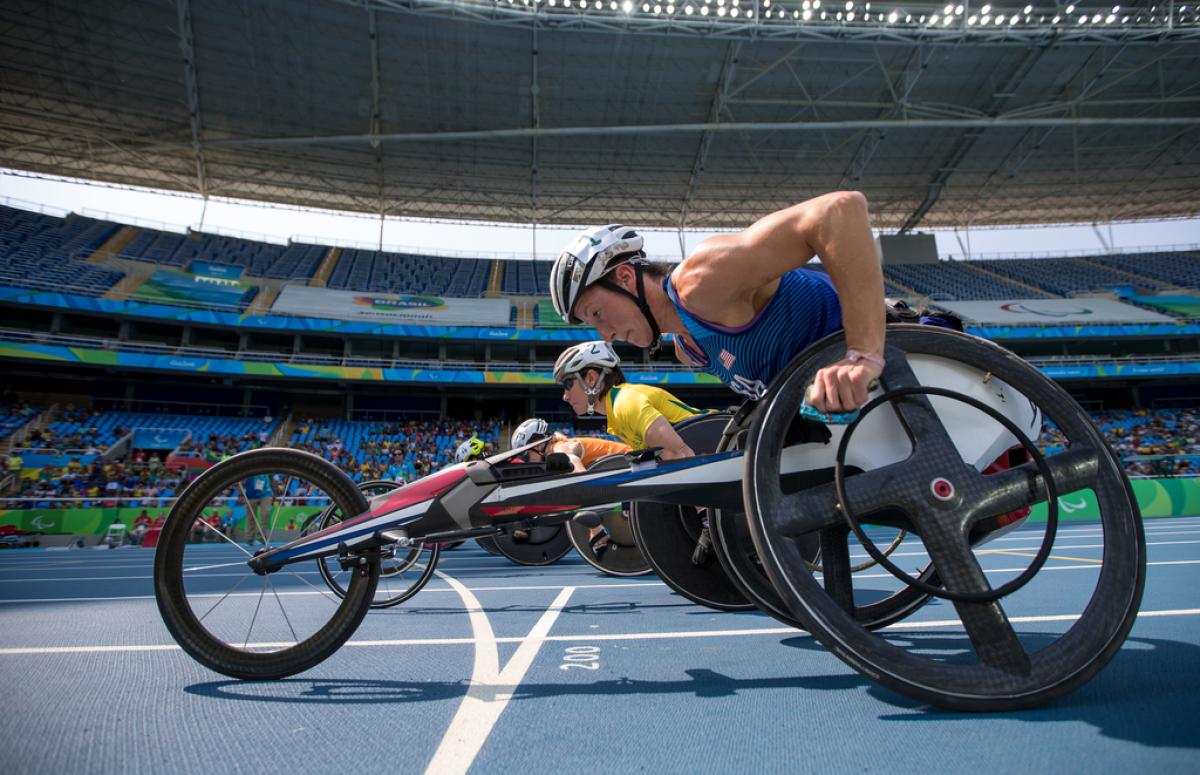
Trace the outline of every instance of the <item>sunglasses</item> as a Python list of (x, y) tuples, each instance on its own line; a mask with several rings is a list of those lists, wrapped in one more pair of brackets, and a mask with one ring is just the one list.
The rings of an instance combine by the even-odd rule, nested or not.
[(563, 380), (561, 384), (565, 392), (566, 391), (570, 391), (575, 383), (575, 378), (571, 377)]

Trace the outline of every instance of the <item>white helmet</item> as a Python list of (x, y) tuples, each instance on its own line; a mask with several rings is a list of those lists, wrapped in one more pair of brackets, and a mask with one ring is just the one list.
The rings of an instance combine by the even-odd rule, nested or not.
[(521, 447), (534, 441), (549, 436), (549, 424), (542, 418), (530, 418), (521, 423), (514, 431), (511, 437), (510, 448), (515, 449)]
[[(578, 376), (581, 387), (588, 398), (588, 414), (594, 414), (595, 397), (602, 391), (605, 377), (620, 364), (620, 359), (610, 343), (602, 339), (578, 344), (566, 349), (557, 359), (553, 374), (554, 380), (561, 383), (569, 376)], [(600, 370), (602, 378), (590, 387), (581, 379), (582, 372), (589, 368), (594, 368)]]
[(643, 250), (644, 240), (636, 231), (619, 224), (610, 225), (584, 230), (562, 252), (552, 267), (549, 284), (552, 301), (556, 311), (566, 323), (579, 323), (573, 316), (573, 310), (583, 289), (598, 281), (614, 268), (633, 259), (646, 257)]
[(555, 381), (560, 382), (569, 375), (579, 374), (588, 368), (597, 368), (606, 374), (620, 364), (620, 359), (610, 343), (604, 340), (595, 340), (574, 345), (561, 353), (555, 364), (553, 375)]
[(461, 443), (457, 448), (455, 454), (455, 459), (456, 463), (461, 463), (478, 457), (483, 451), (485, 447), (485, 443), (477, 437), (474, 436), (469, 439)]

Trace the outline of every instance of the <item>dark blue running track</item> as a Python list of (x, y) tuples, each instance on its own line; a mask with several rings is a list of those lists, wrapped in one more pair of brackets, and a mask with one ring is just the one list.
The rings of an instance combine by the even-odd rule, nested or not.
[[(430, 587), (399, 608), (372, 612), (348, 644), (322, 665), (289, 680), (246, 684), (209, 672), (178, 649), (162, 624), (152, 594), (152, 550), (14, 550), (0, 553), (0, 765), (4, 773), (227, 772), (632, 772), (1049, 772), (1196, 772), (1200, 734), (1200, 517), (1147, 521), (1149, 572), (1141, 616), (1123, 650), (1095, 680), (1055, 704), (1035, 711), (981, 716), (939, 712), (877, 687), (845, 666), (812, 638), (760, 613), (722, 613), (691, 604), (652, 577), (604, 578), (572, 554), (555, 565), (526, 569), (485, 553), (472, 543), (446, 554)], [(1051, 559), (1032, 584), (1004, 601), (1025, 643), (1063, 632), (1088, 598), (1099, 558), (1098, 529), (1084, 522), (1063, 525)], [(894, 637), (935, 652), (958, 626), (951, 607), (934, 601), (894, 629)], [(984, 558), (991, 577), (1006, 580), (1022, 569), (1041, 538), (1032, 528), (991, 543)], [(303, 600), (321, 580), (304, 568), (299, 577), (280, 580), (279, 594)], [(215, 564), (236, 559), (235, 549), (206, 546)], [(888, 589), (891, 578), (873, 568), (858, 578)], [(921, 564), (902, 547), (893, 558), (908, 568)]]

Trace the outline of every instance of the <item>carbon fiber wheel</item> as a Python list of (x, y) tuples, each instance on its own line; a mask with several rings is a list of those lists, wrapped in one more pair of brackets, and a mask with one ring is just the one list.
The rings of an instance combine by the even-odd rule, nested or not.
[[(432, 577), (439, 559), (441, 546), (437, 544), (420, 544), (407, 548), (400, 548), (393, 544), (381, 548), (379, 581), (371, 605), (371, 609), (383, 609), (395, 606), (411, 598), (425, 586)], [(316, 560), (318, 572), (332, 592), (342, 598), (353, 571), (342, 569), (336, 557), (330, 556)], [(342, 510), (332, 505), (307, 521), (302, 530), (302, 535), (321, 530), (339, 523), (344, 519)], [(358, 484), (359, 490), (368, 498), (394, 491), (403, 485), (393, 481), (377, 480)]]
[[(645, 558), (664, 582), (678, 593), (698, 604), (719, 610), (753, 610), (756, 606), (727, 575), (711, 545), (711, 535), (707, 528), (708, 515), (695, 508), (642, 501), (632, 503), (631, 522), (636, 542)], [(714, 452), (730, 417), (729, 413), (710, 413), (686, 419), (674, 426), (681, 437), (696, 454)]]
[[(258, 680), (277, 679), (300, 672), (322, 662), (350, 637), (368, 611), (379, 576), (379, 562), (369, 563), (347, 579), (343, 596), (336, 596), (325, 586), (312, 563), (286, 566), (274, 574), (258, 575), (246, 563), (261, 547), (267, 550), (285, 542), (275, 538), (290, 526), (332, 507), (347, 515), (365, 512), (368, 503), (351, 480), (336, 467), (315, 455), (291, 449), (259, 449), (236, 455), (207, 470), (183, 491), (166, 519), (156, 551), (154, 567), (155, 597), (165, 625), (185, 652), (209, 668), (235, 678)], [(226, 512), (232, 517), (244, 513), (245, 527), (241, 533), (216, 526)]]
[[(1145, 579), (1145, 540), (1136, 501), (1119, 463), (1083, 410), (1061, 389), (1033, 367), (998, 346), (965, 334), (919, 326), (890, 326), (882, 388), (888, 392), (928, 386), (967, 395), (996, 409), (1037, 438), (1043, 418), (1052, 421), (1062, 436), (1041, 460), (989, 475), (982, 473), (987, 462), (1014, 443), (1011, 434), (969, 405), (943, 397), (908, 393), (856, 420), (852, 454), (872, 459), (845, 470), (845, 508), (858, 521), (875, 521), (880, 514), (922, 541), (958, 619), (907, 632), (870, 632), (853, 616), (855, 580), (849, 571), (848, 524), (830, 483), (786, 494), (780, 486), (785, 432), (817, 370), (840, 359), (846, 348), (840, 335), (827, 338), (796, 358), (798, 366), (773, 386), (748, 435), (744, 489), (752, 536), (769, 578), (795, 618), (841, 659), (871, 679), (905, 695), (951, 710), (1002, 711), (1038, 706), (1067, 693), (1092, 678), (1116, 654), (1135, 620)], [(978, 550), (989, 541), (1023, 540), (1002, 535), (1006, 517), (1047, 498), (1044, 470), (1061, 496), (1091, 492), (1098, 511), (1099, 556), (1068, 567), (1077, 573), (1041, 581), (1051, 568), (1043, 567), (1026, 586), (1001, 599), (978, 601), (995, 593), (997, 580), (1025, 569), (1006, 567), (984, 571), (983, 554), (1036, 559), (1036, 539), (1024, 539), (1034, 546)], [(814, 533), (821, 537), (824, 574), (820, 580), (805, 567), (799, 544)], [(1070, 550), (1055, 549), (1058, 560), (1073, 560)]]
[[(775, 588), (759, 560), (745, 512), (714, 510), (710, 522), (713, 544), (718, 558), (726, 573), (739, 590), (761, 610), (785, 624), (802, 629), (804, 625), (791, 611)], [(887, 626), (905, 618), (926, 603), (931, 596), (905, 585), (882, 596), (859, 594), (854, 603), (854, 616), (864, 627), (875, 629)], [(801, 550), (804, 556), (819, 562), (805, 561), (808, 571), (821, 571), (819, 536), (813, 535)], [(899, 546), (904, 532), (886, 528), (876, 529), (892, 531), (887, 534), (890, 542), (885, 553), (891, 555)], [(936, 585), (938, 581), (932, 565), (928, 564), (916, 573), (919, 579)], [(719, 451), (738, 448), (738, 438), (744, 441), (745, 431), (727, 436)], [(813, 471), (813, 481), (829, 481), (833, 478), (831, 468)], [(852, 573), (866, 570), (875, 563), (871, 561), (858, 563), (849, 567)]]
[[(652, 568), (637, 546), (630, 518), (619, 504), (611, 507), (602, 507), (594, 509), (600, 517), (602, 530), (593, 537), (591, 529), (572, 520), (565, 524), (572, 545), (586, 562), (606, 575), (621, 577), (631, 577), (652, 573)], [(587, 469), (592, 471), (627, 466), (625, 454), (620, 453), (603, 457), (595, 461)]]

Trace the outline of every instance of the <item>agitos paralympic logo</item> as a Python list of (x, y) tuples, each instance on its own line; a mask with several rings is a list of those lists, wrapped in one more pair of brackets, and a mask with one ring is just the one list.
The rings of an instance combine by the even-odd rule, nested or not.
[(1015, 302), (1001, 305), (1002, 311), (1018, 314), (1028, 314), (1049, 317), (1066, 317), (1092, 314), (1093, 310), (1086, 307), (1042, 307), (1026, 303)]
[(368, 307), (374, 310), (381, 311), (409, 309), (424, 309), (431, 310), (444, 308), (446, 304), (443, 299), (431, 296), (407, 295), (397, 296), (356, 296), (353, 300), (354, 304)]

